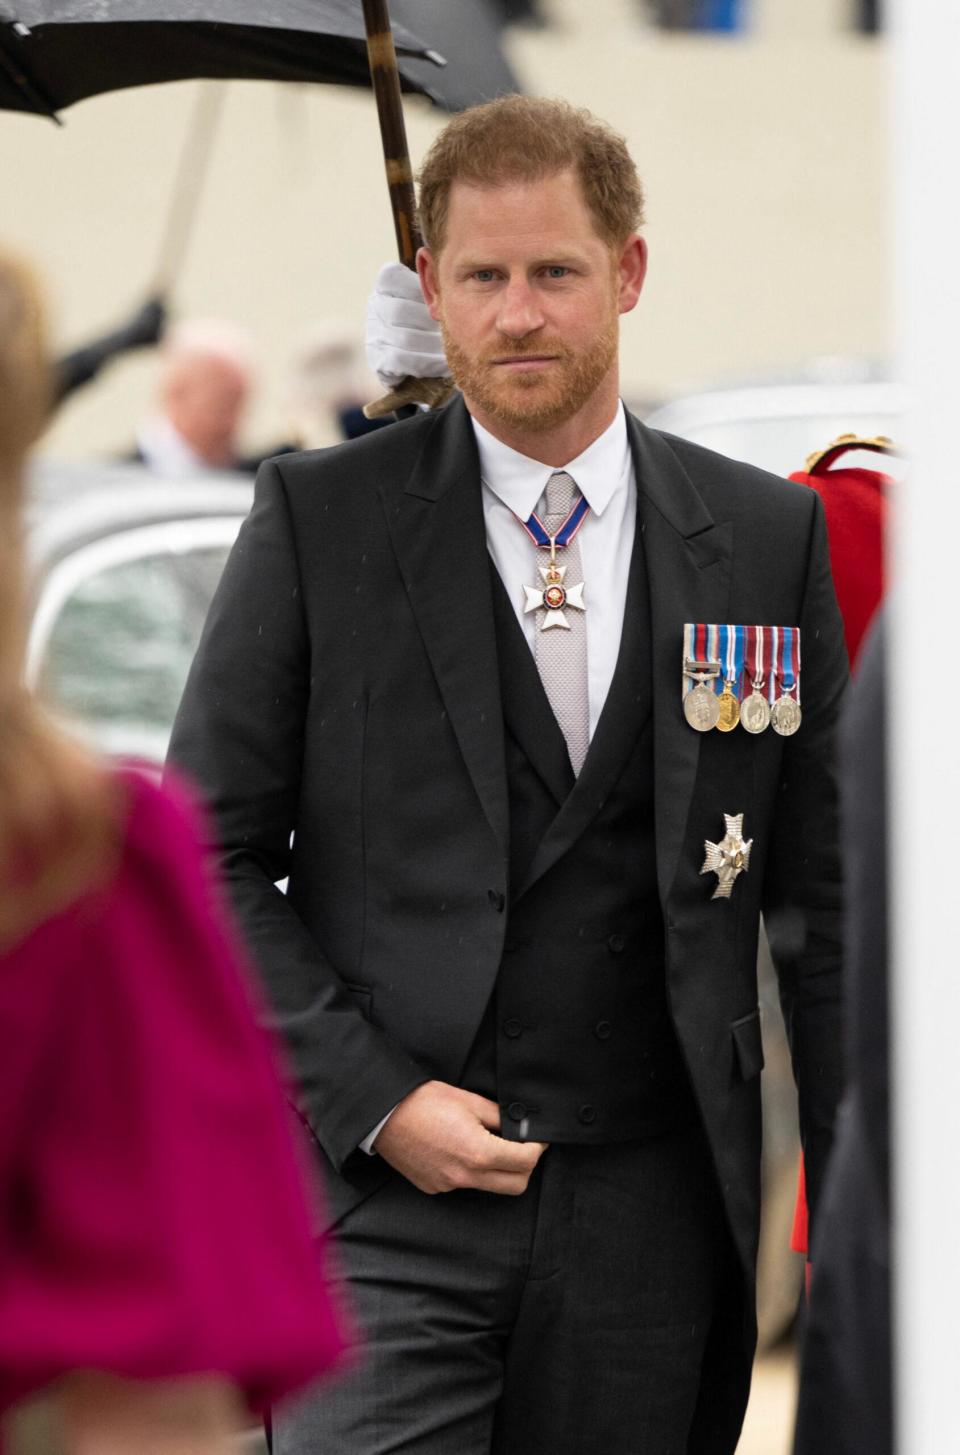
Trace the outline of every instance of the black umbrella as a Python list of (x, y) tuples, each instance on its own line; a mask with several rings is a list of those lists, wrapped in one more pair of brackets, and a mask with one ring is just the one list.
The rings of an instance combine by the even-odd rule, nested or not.
[[(364, 24), (358, 0), (0, 0), (0, 108), (50, 115), (82, 99), (104, 92), (165, 81), (196, 78), (280, 80), (370, 86)], [(402, 86), (444, 104), (438, 90), (428, 81), (423, 61), (439, 61), (434, 52), (401, 26), (393, 26)], [(412, 56), (420, 61), (416, 78), (405, 67)]]
[[(447, 64), (438, 85), (448, 110), (457, 110), (523, 89), (501, 48), (502, 17), (488, 0), (474, 0), (467, 6), (447, 0), (390, 0), (390, 15), (417, 33), (429, 36), (431, 45), (445, 57)], [(403, 65), (408, 77), (430, 87), (434, 85), (429, 62), (413, 60)]]

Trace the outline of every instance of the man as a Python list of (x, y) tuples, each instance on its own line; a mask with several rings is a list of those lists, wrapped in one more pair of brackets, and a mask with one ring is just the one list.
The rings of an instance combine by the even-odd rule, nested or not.
[(162, 369), (155, 412), (139, 429), (135, 456), (161, 477), (175, 478), (207, 469), (222, 470), (255, 468), (239, 457), (238, 436), (253, 385), (254, 373), (253, 351), (243, 331), (224, 321), (195, 320), (182, 323), (170, 331), (163, 344)]
[[(754, 964), (761, 906), (777, 953), (797, 1073), (814, 1206), (838, 1093), (837, 874), (830, 744), (846, 668), (816, 494), (643, 427), (618, 402), (618, 317), (636, 306), (646, 270), (639, 181), (622, 139), (565, 103), (509, 97), (458, 116), (436, 140), (421, 175), (421, 282), (462, 394), (447, 407), (334, 450), (268, 463), (211, 612), (174, 733), (173, 757), (203, 784), (217, 817), (222, 860), (298, 1074), (297, 1108), (323, 1168), (364, 1346), (357, 1370), (334, 1391), (281, 1414), (274, 1428), (278, 1454), (645, 1454), (734, 1451), (749, 1387), (759, 1189), (761, 1045)], [(794, 734), (695, 731), (683, 711), (711, 716), (718, 623), (801, 628), (804, 722)], [(784, 698), (798, 689), (779, 647), (729, 673), (739, 694), (746, 683)]]

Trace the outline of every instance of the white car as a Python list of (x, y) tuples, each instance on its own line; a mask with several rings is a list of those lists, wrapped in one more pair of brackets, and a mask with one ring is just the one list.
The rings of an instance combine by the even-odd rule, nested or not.
[(91, 462), (81, 464), (41, 461), (33, 467), (28, 510), (28, 551), (31, 579), (31, 617), (27, 661), (28, 680), (57, 714), (68, 720), (85, 740), (106, 753), (162, 762), (176, 709), (209, 604), (229, 551), (253, 499), (252, 480), (238, 474), (204, 474), (176, 482), (159, 480), (141, 466)]
[[(906, 412), (906, 395), (901, 386), (883, 380), (836, 379), (806, 382), (763, 384), (693, 394), (662, 405), (646, 416), (647, 425), (685, 438), (729, 456), (784, 476), (803, 469), (807, 457), (843, 434), (852, 433), (862, 437), (889, 436), (902, 445), (901, 424)], [(876, 456), (865, 458), (865, 464), (876, 466)]]

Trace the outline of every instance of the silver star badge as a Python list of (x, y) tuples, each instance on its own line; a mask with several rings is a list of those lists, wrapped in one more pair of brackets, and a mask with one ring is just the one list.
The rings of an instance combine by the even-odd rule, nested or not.
[(752, 839), (744, 842), (742, 835), (743, 813), (736, 815), (724, 814), (726, 834), (719, 844), (706, 840), (704, 844), (706, 855), (700, 874), (712, 872), (718, 876), (718, 882), (711, 899), (730, 897), (735, 880), (742, 871), (748, 870)]
[(556, 627), (570, 630), (570, 623), (565, 616), (565, 609), (586, 610), (583, 599), (584, 583), (569, 587), (563, 585), (567, 567), (553, 564), (539, 568), (544, 584), (543, 588), (525, 587), (526, 602), (524, 608), (525, 613), (544, 608), (544, 618), (541, 624), (541, 631)]

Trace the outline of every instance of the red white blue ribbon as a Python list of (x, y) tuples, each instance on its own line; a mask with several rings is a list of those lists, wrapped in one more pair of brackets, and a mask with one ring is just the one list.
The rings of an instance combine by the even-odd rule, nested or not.
[(545, 548), (568, 546), (575, 537), (589, 512), (590, 507), (585, 497), (580, 495), (567, 516), (552, 538), (535, 512), (525, 521), (521, 521), (522, 526), (537, 546)]

